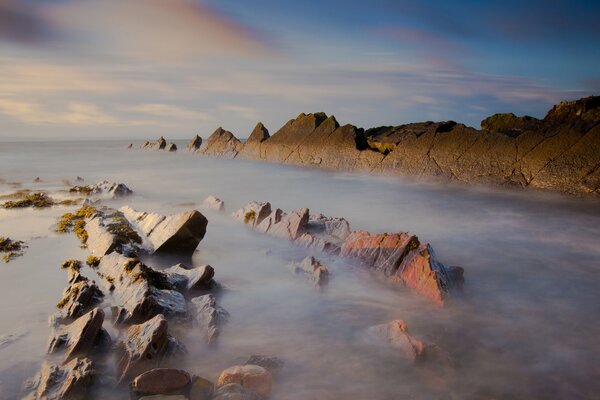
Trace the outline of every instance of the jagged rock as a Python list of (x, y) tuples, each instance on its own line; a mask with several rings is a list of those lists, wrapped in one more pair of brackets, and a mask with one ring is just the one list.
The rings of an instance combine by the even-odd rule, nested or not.
[(216, 304), (215, 298), (211, 293), (191, 299), (191, 302), (194, 306), (196, 315), (195, 320), (197, 323), (205, 332), (206, 339), (208, 344), (212, 344), (215, 342), (219, 335), (220, 326), (226, 322), (230, 314), (224, 309)]
[(258, 355), (251, 355), (248, 359), (244, 364), (247, 365), (257, 365), (264, 368), (268, 371), (273, 375), (279, 374), (284, 365), (284, 361), (277, 357), (272, 356)]
[(195, 137), (186, 145), (187, 150), (195, 152), (196, 151), (201, 147), (202, 143), (202, 139), (199, 135), (195, 135)]
[(155, 368), (141, 374), (132, 381), (131, 388), (134, 393), (139, 396), (144, 396), (162, 394), (162, 395), (185, 394), (189, 392), (192, 381), (190, 375), (185, 371), (179, 369), (165, 368)]
[(329, 272), (326, 266), (317, 260), (313, 256), (305, 257), (302, 261), (292, 263), (292, 267), (293, 271), (297, 274), (302, 274), (307, 276), (311, 280), (318, 286), (327, 285), (329, 278)]
[(91, 360), (87, 358), (76, 358), (63, 365), (56, 365), (49, 362), (44, 362), (41, 369), (39, 383), (35, 395), (35, 399), (56, 400), (84, 400), (88, 399), (88, 391), (93, 382), (95, 373), (93, 364)]
[(185, 292), (195, 290), (208, 290), (215, 288), (216, 284), (213, 279), (215, 273), (213, 268), (209, 265), (203, 265), (191, 269), (183, 264), (180, 263), (169, 268), (164, 271), (170, 277), (176, 275), (185, 277), (184, 281), (176, 277), (174, 281), (171, 282), (177, 287), (181, 287)]
[(337, 240), (341, 243), (349, 236), (351, 232), (349, 224), (347, 220), (343, 218), (333, 217), (327, 217), (321, 214), (310, 215), (307, 229), (313, 234), (319, 234), (328, 236), (335, 240)]
[(284, 214), (282, 210), (278, 208), (270, 213), (269, 215), (260, 222), (261, 223), (254, 226), (256, 230), (262, 233), (266, 233), (270, 230), (272, 226), (280, 222), (282, 217)]
[(88, 312), (93, 307), (103, 302), (104, 295), (95, 282), (88, 279), (75, 270), (69, 268), (69, 286), (63, 292), (63, 296), (57, 306), (60, 309), (54, 317), (56, 321), (63, 321), (77, 318)]
[(215, 390), (213, 400), (264, 400), (264, 398), (253, 391), (249, 390), (245, 388), (241, 385), (236, 383), (231, 383), (220, 387)]
[(243, 158), (256, 159), (260, 159), (260, 154), (261, 144), (270, 137), (269, 133), (267, 129), (263, 124), (259, 122), (254, 129), (246, 141), (241, 148), (239, 156)]
[(130, 143), (127, 147), (128, 149), (132, 149), (133, 147), (133, 143)]
[(153, 252), (174, 253), (191, 254), (196, 248), (205, 235), (208, 221), (201, 213), (195, 210), (169, 216), (165, 216), (155, 213), (138, 212), (128, 206), (124, 206), (119, 209), (129, 221), (134, 226), (147, 237)]
[(113, 297), (119, 308), (116, 318), (116, 323), (137, 323), (145, 321), (161, 313), (168, 318), (186, 315), (187, 311), (186, 303), (182, 294), (174, 289), (166, 274), (154, 270), (135, 259), (125, 257), (117, 253), (111, 253), (100, 260), (97, 271), (102, 278), (101, 283), (107, 290), (111, 291)]
[(287, 238), (291, 240), (295, 240), (307, 231), (309, 216), (309, 211), (306, 207), (281, 216), (281, 220), (271, 226), (266, 233), (272, 236)]
[(155, 317), (141, 324), (133, 325), (126, 329), (124, 338), (118, 342), (116, 351), (117, 355), (117, 380), (120, 382), (128, 382), (128, 380), (147, 371), (157, 367), (163, 358), (169, 341), (167, 320), (161, 315), (156, 315)]
[(157, 140), (157, 145), (159, 150), (165, 149), (167, 143), (163, 136), (159, 136), (161, 137)]
[(230, 132), (220, 127), (209, 136), (204, 145), (200, 148), (199, 152), (203, 154), (223, 156), (229, 158), (235, 158), (242, 146), (242, 142), (238, 139)]
[(270, 135), (268, 130), (260, 121), (255, 127), (250, 135), (247, 140), (246, 143), (251, 143), (256, 142), (261, 143), (268, 139), (269, 139)]
[(177, 150), (177, 146), (173, 143), (168, 143), (170, 144), (166, 147), (166, 151), (171, 152), (176, 152)]
[(99, 195), (102, 197), (112, 199), (124, 197), (132, 194), (134, 192), (125, 185), (126, 184), (121, 183), (111, 182), (105, 180), (97, 183), (93, 185), (74, 186), (69, 189), (69, 192), (73, 193), (82, 194), (87, 196), (94, 195), (98, 196)]
[(236, 219), (254, 228), (254, 227), (258, 226), (261, 222), (271, 214), (271, 204), (267, 202), (266, 203), (260, 202), (251, 202), (243, 208), (236, 211), (232, 216)]
[(52, 354), (60, 350), (65, 350), (64, 360), (67, 362), (76, 357), (81, 356), (89, 356), (93, 348), (97, 344), (104, 319), (104, 313), (101, 309), (96, 308), (76, 320), (67, 326), (56, 328), (51, 337), (48, 348), (48, 353)]
[(215, 385), (217, 389), (217, 396), (220, 388), (229, 384), (236, 384), (240, 385), (244, 388), (252, 391), (263, 397), (267, 397), (270, 395), (272, 388), (272, 377), (269, 371), (262, 367), (255, 365), (244, 365), (240, 366), (234, 366), (222, 371)]
[(435, 260), (435, 256), (431, 247), (427, 244), (421, 244), (416, 236), (411, 236), (403, 232), (392, 234), (371, 234), (365, 231), (357, 231), (350, 234), (342, 246), (340, 256), (357, 259), (367, 266), (382, 273), (392, 282), (402, 282), (422, 295), (438, 304), (443, 305), (449, 291), (452, 287), (456, 286), (456, 275), (460, 275), (460, 271), (455, 270), (451, 271), (443, 265)]
[(127, 220), (122, 213), (114, 211), (108, 212), (97, 212), (89, 218), (85, 219), (85, 229), (88, 237), (86, 243), (87, 247), (95, 256), (100, 257), (113, 252), (116, 252), (127, 255), (134, 255), (138, 253), (142, 244), (142, 239)]
[(410, 361), (415, 362), (424, 358), (426, 350), (426, 344), (420, 340), (414, 338), (409, 333), (405, 322), (401, 320), (396, 320), (388, 323), (370, 327), (367, 331), (372, 338), (387, 344), (399, 353), (404, 358)]
[(208, 196), (203, 202), (203, 206), (206, 208), (214, 210), (220, 212), (225, 212), (225, 204), (221, 199), (217, 198), (214, 196)]

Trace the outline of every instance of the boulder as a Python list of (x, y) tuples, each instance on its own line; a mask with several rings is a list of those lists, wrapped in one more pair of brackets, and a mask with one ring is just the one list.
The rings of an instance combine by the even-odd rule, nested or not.
[(127, 382), (134, 377), (140, 375), (145, 372), (157, 367), (163, 358), (168, 345), (168, 323), (164, 316), (160, 315), (156, 315), (155, 317), (141, 324), (131, 326), (125, 330), (123, 339), (118, 342), (116, 350), (117, 370), (117, 380), (120, 382)]
[(205, 235), (208, 222), (205, 216), (195, 210), (189, 211), (174, 215), (169, 216), (165, 216), (155, 213), (139, 212), (125, 205), (119, 209), (123, 214), (136, 229), (147, 237), (151, 252), (164, 253), (178, 253), (191, 255)]
[(67, 326), (56, 328), (51, 337), (48, 348), (48, 353), (52, 354), (60, 350), (65, 350), (64, 360), (67, 362), (78, 356), (89, 356), (94, 346), (98, 344), (99, 340), (105, 338), (107, 334), (101, 334), (102, 326), (104, 319), (104, 313), (101, 309), (96, 308), (76, 320)]
[(195, 135), (191, 140), (186, 146), (187, 150), (195, 152), (196, 151), (201, 147), (202, 143), (202, 139), (199, 135)]
[(234, 218), (253, 228), (259, 225), (266, 218), (271, 214), (271, 204), (267, 202), (255, 202), (253, 201), (245, 206), (244, 208), (238, 210), (234, 213), (232, 215)]
[(164, 150), (167, 145), (167, 143), (163, 136), (159, 136), (161, 137), (156, 141), (159, 150)]
[(228, 320), (229, 314), (225, 309), (217, 305), (214, 295), (210, 294), (192, 298), (191, 302), (195, 310), (195, 321), (205, 333), (206, 340), (208, 344), (214, 344), (219, 335), (220, 327)]
[(318, 286), (322, 286), (327, 284), (329, 279), (329, 272), (326, 266), (320, 262), (312, 256), (310, 256), (305, 258), (301, 261), (292, 263), (292, 267), (293, 271), (297, 274), (302, 274), (306, 276), (311, 280)]
[(88, 279), (75, 270), (69, 269), (70, 278), (68, 287), (63, 292), (62, 298), (56, 306), (61, 310), (55, 314), (55, 321), (64, 321), (77, 318), (88, 312), (95, 306), (102, 303), (104, 295), (95, 282)]
[(213, 268), (209, 265), (204, 265), (192, 268), (191, 269), (183, 264), (179, 263), (163, 271), (170, 277), (176, 275), (183, 276), (185, 279), (176, 278), (176, 282), (173, 286), (182, 286), (183, 291), (186, 292), (196, 290), (209, 290), (215, 288), (216, 284), (213, 278), (215, 273)]
[(39, 381), (35, 395), (35, 399), (56, 400), (84, 400), (89, 398), (88, 393), (89, 389), (93, 382), (95, 373), (94, 366), (91, 360), (87, 358), (76, 358), (62, 365), (56, 365), (49, 362), (44, 362), (41, 369)]
[(177, 146), (173, 143), (168, 143), (170, 144), (166, 147), (166, 151), (171, 152), (176, 152), (177, 150)]
[(174, 289), (166, 274), (155, 270), (142, 263), (137, 259), (128, 258), (116, 253), (112, 253), (102, 258), (96, 270), (102, 278), (101, 283), (107, 290), (111, 292), (114, 300), (118, 307), (118, 311), (115, 318), (117, 323), (140, 323), (160, 314), (169, 318), (179, 316), (185, 316), (187, 312), (186, 302), (182, 294)]
[(231, 383), (222, 386), (216, 389), (214, 393), (212, 400), (264, 400), (264, 398), (253, 391), (245, 388), (241, 385), (236, 383)]
[(217, 390), (222, 387), (229, 384), (237, 384), (248, 390), (252, 391), (263, 397), (268, 397), (271, 393), (273, 383), (271, 374), (265, 368), (255, 365), (237, 365), (222, 371), (215, 385)]
[(199, 376), (192, 376), (192, 382), (190, 392), (189, 400), (211, 400), (213, 396), (214, 386), (213, 382)]
[(284, 365), (284, 361), (277, 357), (272, 356), (260, 355), (251, 355), (248, 359), (244, 364), (247, 365), (257, 365), (264, 368), (268, 371), (273, 375), (279, 374)]
[(270, 230), (272, 226), (280, 222), (282, 217), (284, 214), (282, 210), (278, 208), (272, 212), (258, 224), (253, 228), (262, 233), (266, 233)]
[(424, 359), (427, 346), (424, 342), (415, 338), (409, 334), (407, 326), (405, 322), (401, 320), (395, 320), (388, 323), (370, 327), (367, 332), (371, 339), (375, 340), (384, 344), (388, 345), (396, 351), (401, 356), (407, 360), (414, 362)]
[(418, 293), (442, 306), (450, 290), (460, 283), (456, 278), (460, 271), (451, 270), (436, 260), (434, 252), (430, 245), (420, 243), (417, 237), (403, 232), (391, 234), (371, 234), (365, 231), (354, 231), (346, 240), (342, 246), (340, 256), (358, 260), (366, 266), (384, 274), (392, 282), (397, 283), (401, 282)]
[(192, 381), (190, 375), (185, 371), (179, 369), (165, 368), (154, 368), (139, 375), (132, 381), (131, 388), (135, 395), (141, 396), (156, 395), (160, 394), (164, 395), (183, 394), (189, 393)]
[(208, 209), (209, 209), (224, 213), (225, 211), (225, 204), (221, 199), (217, 198), (214, 196), (208, 196), (203, 202), (203, 206)]

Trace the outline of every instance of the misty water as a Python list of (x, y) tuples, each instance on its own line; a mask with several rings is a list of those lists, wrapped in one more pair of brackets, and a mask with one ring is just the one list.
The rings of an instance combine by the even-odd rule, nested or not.
[[(597, 201), (536, 192), (411, 182), (394, 178), (336, 173), (249, 161), (216, 159), (180, 152), (175, 154), (126, 149), (126, 142), (0, 143), (0, 178), (34, 189), (66, 190), (63, 180), (83, 176), (87, 184), (106, 179), (127, 184), (136, 194), (125, 200), (106, 202), (112, 206), (127, 204), (141, 210), (169, 214), (197, 207), (209, 220), (207, 233), (191, 260), (152, 257), (145, 261), (158, 268), (181, 261), (193, 265), (211, 264), (216, 270), (215, 279), (227, 287), (217, 300), (231, 315), (214, 349), (204, 345), (201, 332), (175, 325), (170, 331), (187, 345), (190, 354), (175, 365), (214, 381), (221, 370), (244, 360), (250, 354), (275, 354), (287, 363), (276, 379), (272, 399), (593, 399), (600, 394), (600, 205)], [(352, 228), (380, 232), (409, 231), (432, 245), (441, 263), (465, 267), (465, 285), (446, 307), (438, 307), (402, 286), (388, 284), (360, 267), (319, 254), (332, 273), (326, 290), (317, 290), (310, 282), (292, 273), (287, 264), (309, 254), (285, 240), (259, 235), (231, 218), (228, 214), (252, 200), (266, 201), (287, 211), (307, 206), (312, 212), (348, 218)], [(25, 255), (0, 266), (0, 336), (12, 335), (13, 341), (0, 342), (0, 399), (18, 398), (23, 381), (37, 372), (44, 357), (49, 333), (48, 319), (67, 284), (66, 273), (58, 266), (68, 258), (86, 259), (87, 254), (73, 235), (58, 235), (52, 229), (58, 215), (75, 208), (62, 206), (43, 210), (0, 210), (0, 235), (29, 242)], [(403, 318), (413, 336), (436, 344), (448, 354), (452, 363), (440, 372), (407, 362), (390, 348), (376, 346), (364, 337), (367, 327)], [(223, 215), (202, 208), (201, 203), (210, 194), (224, 199), (228, 213)], [(7, 183), (0, 184), (1, 194), (16, 190)]]

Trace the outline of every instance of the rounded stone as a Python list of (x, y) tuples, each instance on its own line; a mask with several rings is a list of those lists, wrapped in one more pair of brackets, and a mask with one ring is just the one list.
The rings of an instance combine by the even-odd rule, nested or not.
[(265, 368), (255, 365), (247, 365), (239, 366), (239, 365), (228, 368), (221, 373), (216, 383), (216, 389), (229, 384), (235, 383), (264, 397), (268, 397), (270, 395), (272, 388), (272, 376)]
[(176, 369), (164, 368), (156, 368), (143, 373), (135, 378), (132, 383), (132, 388), (134, 392), (140, 395), (169, 394), (176, 393), (185, 390), (191, 383), (191, 376), (185, 371)]

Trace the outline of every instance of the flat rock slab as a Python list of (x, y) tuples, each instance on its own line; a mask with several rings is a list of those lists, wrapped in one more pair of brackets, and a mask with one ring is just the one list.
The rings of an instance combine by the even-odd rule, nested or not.
[(64, 360), (67, 362), (78, 356), (89, 356), (92, 350), (97, 343), (101, 334), (102, 326), (104, 319), (104, 313), (101, 309), (96, 308), (76, 320), (69, 325), (56, 328), (50, 340), (48, 348), (48, 353), (54, 353), (60, 350), (65, 350)]
[(240, 365), (234, 366), (222, 371), (215, 385), (217, 389), (229, 384), (237, 384), (248, 390), (252, 391), (263, 397), (268, 397), (271, 393), (273, 383), (271, 373), (264, 368), (256, 365)]
[(171, 253), (192, 254), (200, 242), (204, 238), (208, 221), (199, 211), (193, 210), (170, 216), (165, 216), (155, 213), (138, 212), (127, 206), (125, 206), (119, 209), (124, 215), (137, 229), (140, 232), (147, 237), (152, 248), (150, 252), (165, 253)]
[(164, 395), (171, 394), (185, 394), (189, 392), (192, 381), (190, 375), (185, 371), (177, 369), (165, 368), (156, 368), (145, 372), (135, 378), (130, 386), (136, 395), (153, 395), (160, 394)]

